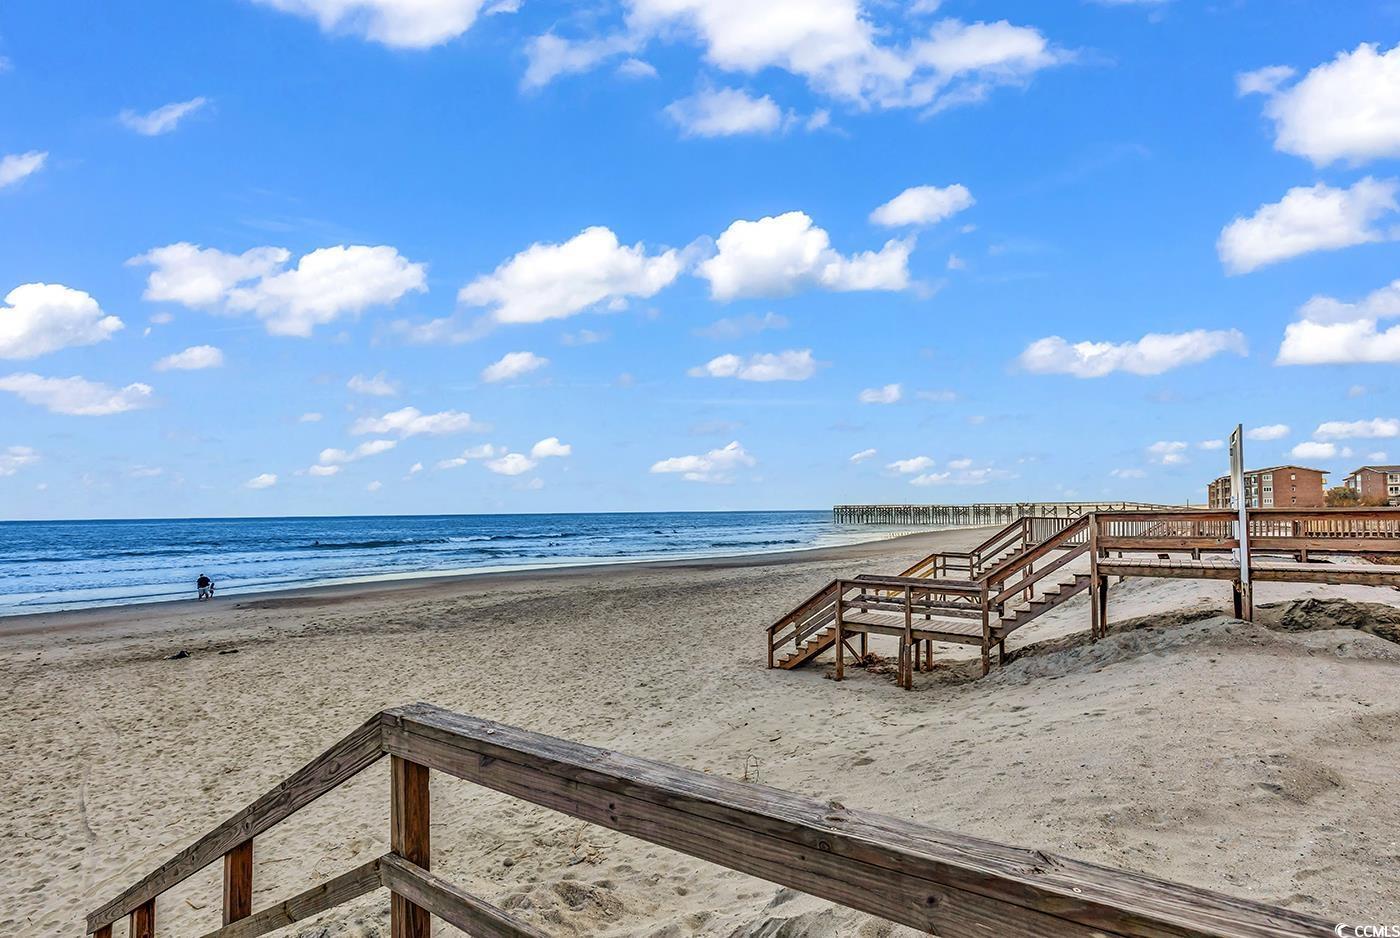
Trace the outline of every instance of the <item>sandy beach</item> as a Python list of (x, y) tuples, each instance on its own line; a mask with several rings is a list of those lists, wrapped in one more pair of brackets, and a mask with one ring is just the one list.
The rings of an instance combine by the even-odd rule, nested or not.
[[(84, 916), (384, 707), (418, 701), (737, 779), (756, 772), (763, 783), (931, 825), (1135, 870), (1352, 922), (1400, 921), (1400, 804), (1394, 789), (1400, 749), (1400, 591), (1372, 587), (1260, 584), (1258, 623), (1229, 619), (1227, 583), (1133, 579), (1112, 588), (1109, 638), (1089, 644), (1087, 596), (1076, 597), (1013, 636), (1014, 661), (981, 679), (970, 648), (938, 647), (934, 671), (916, 674), (913, 693), (896, 688), (893, 675), (856, 669), (837, 685), (826, 663), (790, 673), (765, 669), (763, 627), (836, 573), (894, 572), (937, 547), (968, 547), (986, 533), (965, 529), (792, 554), (412, 581), (0, 619), (0, 675), (5, 723), (0, 826), (0, 931), (14, 936), (80, 935)], [(554, 935), (885, 936), (909, 931), (444, 777), (432, 788), (434, 869)], [(383, 763), (257, 840), (254, 908), (261, 908), (387, 850), (387, 777)], [(162, 934), (197, 935), (219, 925), (217, 864), (160, 899)], [(387, 935), (387, 899), (376, 894), (287, 932), (307, 937)]]

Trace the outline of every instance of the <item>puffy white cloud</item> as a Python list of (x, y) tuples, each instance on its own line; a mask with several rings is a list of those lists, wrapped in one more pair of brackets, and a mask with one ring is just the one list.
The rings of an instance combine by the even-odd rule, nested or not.
[(754, 97), (739, 89), (725, 88), (721, 89), (704, 89), (691, 96), (677, 100), (666, 107), (665, 111), (687, 137), (721, 137), (748, 134), (763, 134), (775, 132), (784, 126), (785, 118), (782, 110), (770, 96)]
[(392, 450), (397, 446), (397, 441), (388, 439), (380, 439), (363, 442), (350, 451), (337, 448), (324, 448), (319, 455), (318, 462), (325, 466), (337, 466), (357, 461)]
[(309, 467), (307, 471), (310, 475), (318, 477), (326, 477), (333, 476), (339, 473), (342, 467), (339, 465), (324, 465), (319, 464)]
[(562, 443), (557, 437), (550, 437), (541, 440), (533, 445), (530, 456), (534, 459), (569, 457), (573, 451), (571, 445)]
[(632, 297), (650, 298), (672, 283), (683, 269), (680, 253), (672, 249), (650, 257), (641, 243), (629, 247), (620, 245), (616, 235), (606, 227), (590, 227), (563, 244), (535, 243), (498, 267), (493, 273), (479, 277), (459, 291), (459, 301), (470, 305), (488, 307), (494, 320), (504, 323), (530, 323), (571, 316), (605, 302), (616, 308)]
[(852, 454), (849, 458), (850, 463), (860, 463), (868, 460), (876, 456), (878, 451), (873, 448), (868, 448)]
[(876, 208), (869, 217), (873, 223), (887, 227), (896, 227), (934, 224), (972, 206), (975, 200), (968, 189), (959, 183), (942, 188), (926, 185), (908, 188), (889, 201)]
[(170, 103), (143, 114), (128, 110), (122, 111), (118, 118), (124, 126), (140, 134), (148, 136), (162, 135), (173, 131), (184, 118), (204, 107), (207, 102), (204, 97), (197, 97), (187, 101)]
[(1400, 436), (1400, 420), (1392, 418), (1374, 418), (1369, 420), (1345, 421), (1327, 421), (1320, 424), (1313, 435), (1319, 440), (1392, 438)]
[(1238, 217), (1223, 229), (1216, 245), (1219, 258), (1229, 273), (1239, 274), (1315, 251), (1335, 250), (1359, 244), (1384, 240), (1389, 236), (1374, 224), (1379, 218), (1397, 209), (1397, 181), (1365, 177), (1347, 189), (1334, 188), (1323, 183), (1290, 189), (1279, 202), (1262, 205), (1251, 217)]
[(435, 413), (423, 413), (419, 409), (410, 406), (375, 417), (363, 417), (353, 423), (349, 431), (354, 435), (379, 434), (395, 434), (402, 438), (420, 435), (448, 435), (466, 432), (481, 432), (490, 428), (473, 419), (469, 413), (452, 410)]
[(130, 260), (128, 264), (153, 266), (144, 296), (148, 300), (178, 302), (187, 306), (233, 313), (251, 313), (263, 320), (269, 334), (308, 337), (316, 326), (327, 324), (345, 316), (355, 316), (372, 306), (391, 305), (407, 293), (426, 291), (426, 267), (409, 261), (391, 246), (337, 246), (318, 249), (301, 257), (294, 268), (284, 269), (291, 256), (284, 248), (258, 247), (237, 256), (183, 242), (154, 249)]
[[(546, 33), (531, 40), (526, 47), (527, 67), (522, 80), (522, 87), (528, 90), (540, 88), (559, 76), (588, 71), (607, 59), (635, 51), (639, 46), (638, 38), (623, 34), (576, 40), (567, 39), (552, 33)], [(631, 77), (645, 77), (646, 71), (625, 64), (618, 70)]]
[(895, 384), (888, 384), (878, 388), (868, 388), (859, 392), (858, 398), (861, 403), (868, 404), (894, 404), (902, 399), (902, 386), (896, 382)]
[(1211, 451), (1217, 451), (1223, 449), (1226, 445), (1224, 440), (1218, 439), (1209, 439), (1197, 442), (1197, 447), (1202, 450)]
[(1349, 455), (1349, 451), (1339, 449), (1335, 443), (1306, 441), (1296, 445), (1291, 449), (1290, 454), (1295, 459), (1332, 459), (1342, 455)]
[(895, 30), (888, 24), (877, 24), (858, 0), (766, 0), (760, 11), (744, 0), (629, 0), (628, 33), (636, 37), (693, 35), (704, 46), (707, 63), (725, 71), (754, 74), (772, 66), (802, 77), (817, 92), (861, 106), (942, 108), (983, 99), (996, 86), (1023, 84), (1039, 71), (1066, 60), (1067, 55), (1051, 47), (1039, 31), (1005, 22), (967, 23), (945, 18), (903, 46), (880, 43), (880, 36)]
[(869, 251), (847, 257), (831, 248), (829, 234), (804, 213), (797, 211), (752, 221), (738, 219), (716, 241), (716, 254), (698, 265), (697, 274), (709, 282), (712, 297), (722, 301), (745, 297), (789, 295), (806, 286), (837, 291), (882, 290), (899, 291), (909, 286), (908, 258), (913, 247), (912, 239), (889, 241), (879, 252)]
[(497, 383), (518, 378), (547, 366), (550, 360), (528, 351), (506, 353), (502, 358), (486, 367), (481, 373), (481, 379), (488, 383)]
[(29, 446), (12, 445), (0, 452), (0, 476), (11, 476), (15, 474), (21, 469), (39, 462), (40, 457), (38, 451)]
[(1117, 468), (1110, 471), (1109, 476), (1121, 479), (1138, 479), (1146, 477), (1146, 473), (1143, 469), (1137, 468)]
[(353, 392), (364, 395), (385, 397), (397, 395), (399, 389), (398, 384), (382, 371), (372, 376), (357, 374), (351, 377), (347, 382), (347, 388)]
[(366, 485), (366, 491), (371, 492), (378, 492), (382, 487), (382, 482), (378, 480), (373, 480)]
[(200, 345), (187, 348), (180, 352), (165, 356), (154, 363), (154, 368), (159, 371), (178, 370), (197, 370), (220, 367), (225, 363), (222, 351), (216, 347), (208, 345)]
[(19, 286), (10, 291), (0, 309), (0, 358), (28, 359), (69, 347), (91, 345), (108, 339), (125, 324), (118, 317), (105, 314), (95, 299), (85, 292), (57, 284), (32, 283)]
[(323, 414), (316, 412), (308, 412), (303, 414), (298, 418), (298, 422), (303, 423), (313, 423), (320, 422), (323, 418)]
[(1349, 303), (1325, 296), (1314, 296), (1299, 309), (1299, 321), (1287, 325), (1276, 363), (1281, 365), (1369, 363), (1400, 363), (1400, 325), (1381, 330), (1377, 320), (1400, 316), (1400, 279), (1353, 303)]
[(654, 463), (649, 472), (656, 474), (679, 474), (687, 481), (711, 483), (726, 483), (732, 481), (732, 475), (738, 469), (755, 465), (756, 461), (737, 440), (723, 447), (711, 450), (704, 454), (672, 457)]
[(916, 474), (933, 467), (936, 462), (931, 458), (923, 455), (895, 461), (888, 464), (886, 468), (900, 474)]
[(1186, 452), (1189, 446), (1183, 441), (1159, 441), (1150, 445), (1147, 449), (1149, 459), (1153, 462), (1163, 465), (1175, 465), (1185, 463), (1187, 459)]
[(938, 486), (973, 486), (985, 484), (995, 479), (1011, 478), (1012, 474), (1005, 471), (987, 467), (971, 468), (959, 470), (952, 468), (950, 463), (950, 469), (941, 472), (920, 474), (909, 480), (911, 485), (923, 487)]
[(1251, 428), (1245, 432), (1246, 439), (1256, 441), (1272, 441), (1284, 438), (1291, 433), (1291, 428), (1285, 424), (1274, 424)]
[(1148, 334), (1136, 341), (1119, 343), (1083, 341), (1071, 344), (1058, 335), (1035, 340), (1020, 355), (1018, 362), (1023, 369), (1037, 373), (1069, 374), (1079, 378), (1097, 378), (1118, 371), (1139, 375), (1155, 375), (1186, 365), (1201, 362), (1226, 352), (1244, 355), (1247, 351), (1245, 337), (1236, 330), (1195, 330), (1177, 334)]
[(787, 328), (790, 322), (784, 317), (770, 311), (761, 316), (746, 314), (741, 316), (722, 318), (703, 328), (697, 330), (695, 334), (714, 339), (733, 339), (770, 330), (778, 330)]
[(1342, 159), (1356, 165), (1374, 159), (1400, 156), (1400, 44), (1383, 53), (1375, 43), (1363, 43), (1351, 52), (1341, 52), (1331, 61), (1316, 67), (1288, 89), (1280, 86), (1295, 73), (1291, 68), (1277, 66), (1239, 76), (1241, 93), (1256, 92), (1268, 96), (1264, 114), (1274, 121), (1276, 149), (1307, 158), (1320, 167)]
[(800, 381), (809, 379), (815, 374), (817, 366), (810, 349), (753, 354), (746, 357), (733, 354), (727, 354), (716, 357), (705, 364), (688, 370), (689, 375), (699, 377), (736, 378), (740, 380), (760, 382), (779, 381)]
[(4, 155), (0, 160), (0, 189), (17, 183), (43, 168), (48, 156), (46, 151), (30, 151), (25, 153)]
[[(322, 31), (351, 33), (393, 48), (425, 49), (448, 41), (462, 35), (473, 25), (486, 0), (255, 0), (264, 5), (316, 21)], [(501, 8), (489, 12), (511, 12), (511, 4)]]
[(262, 473), (252, 478), (245, 483), (245, 487), (254, 490), (270, 488), (276, 485), (278, 481), (278, 475), (271, 473)]
[(76, 376), (65, 378), (49, 378), (30, 373), (15, 373), (0, 378), (0, 390), (14, 393), (26, 402), (44, 407), (54, 413), (87, 416), (102, 416), (125, 412), (150, 406), (153, 391), (151, 386), (141, 383), (133, 383), (119, 389)]
[(487, 461), (485, 465), (491, 472), (508, 476), (518, 476), (533, 469), (537, 466), (537, 461), (520, 453), (510, 452), (498, 458)]
[(504, 454), (504, 450), (488, 443), (468, 448), (460, 456), (439, 461), (435, 466), (439, 469), (446, 469), (460, 467), (471, 461), (491, 459)]

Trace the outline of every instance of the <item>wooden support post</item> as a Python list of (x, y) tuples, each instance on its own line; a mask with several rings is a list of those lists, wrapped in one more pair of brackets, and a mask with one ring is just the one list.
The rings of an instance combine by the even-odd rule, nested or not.
[(836, 585), (835, 620), (836, 663), (835, 680), (840, 681), (844, 679), (844, 647), (845, 641), (843, 617), (844, 593), (844, 584), (839, 580)]
[(1100, 603), (1100, 594), (1102, 587), (1102, 580), (1098, 572), (1099, 555), (1098, 540), (1099, 520), (1096, 515), (1091, 515), (1089, 522), (1090, 589), (1091, 623), (1091, 640), (1096, 642), (1102, 633), (1102, 613)]
[(92, 938), (112, 938), (112, 926), (109, 924), (100, 927), (93, 933)]
[(156, 919), (156, 899), (152, 898), (131, 912), (129, 919), (129, 938), (154, 938)]
[(912, 589), (906, 585), (905, 592), (905, 616), (904, 635), (902, 640), (904, 647), (904, 690), (911, 690), (913, 681), (912, 676), (918, 652), (917, 648), (912, 635)]
[(1108, 617), (1107, 613), (1109, 586), (1108, 578), (1104, 577), (1100, 586), (1098, 598), (1099, 606), (1099, 611), (1100, 633), (1101, 637), (1107, 637), (1108, 633)]
[[(390, 769), (391, 783), (390, 838), (392, 850), (403, 859), (424, 869), (430, 869), (430, 807), (429, 768), (393, 755)], [(391, 894), (391, 938), (431, 938), (431, 914), (398, 894)]]
[(990, 639), (991, 635), (988, 585), (984, 582), (982, 586), (981, 598), (982, 630), (981, 656), (982, 660), (982, 675), (986, 676), (990, 670)]
[(223, 923), (226, 926), (252, 915), (253, 871), (253, 840), (248, 840), (234, 848), (224, 855), (223, 906)]
[(1237, 579), (1232, 582), (1233, 616), (1238, 619), (1243, 618), (1242, 597), (1241, 582)]

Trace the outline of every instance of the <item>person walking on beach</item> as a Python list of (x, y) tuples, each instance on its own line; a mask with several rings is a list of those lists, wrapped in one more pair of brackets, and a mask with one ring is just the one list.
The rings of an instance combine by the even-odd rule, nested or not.
[(203, 601), (212, 598), (213, 592), (213, 583), (207, 575), (201, 573), (196, 582), (198, 593), (198, 600)]

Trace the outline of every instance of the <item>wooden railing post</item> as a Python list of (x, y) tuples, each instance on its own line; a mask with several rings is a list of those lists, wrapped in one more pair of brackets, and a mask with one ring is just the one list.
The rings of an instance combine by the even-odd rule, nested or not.
[[(391, 848), (396, 855), (426, 870), (430, 868), (430, 819), (429, 768), (396, 756), (391, 756)], [(391, 893), (391, 938), (431, 938), (431, 914), (397, 893)]]
[(223, 922), (225, 926), (248, 917), (252, 914), (253, 872), (253, 841), (251, 839), (235, 847), (224, 855), (223, 904)]
[(156, 918), (156, 899), (153, 897), (131, 912), (129, 919), (129, 932), (130, 938), (154, 938)]
[(99, 927), (93, 934), (91, 938), (112, 938), (112, 927), (110, 924)]

